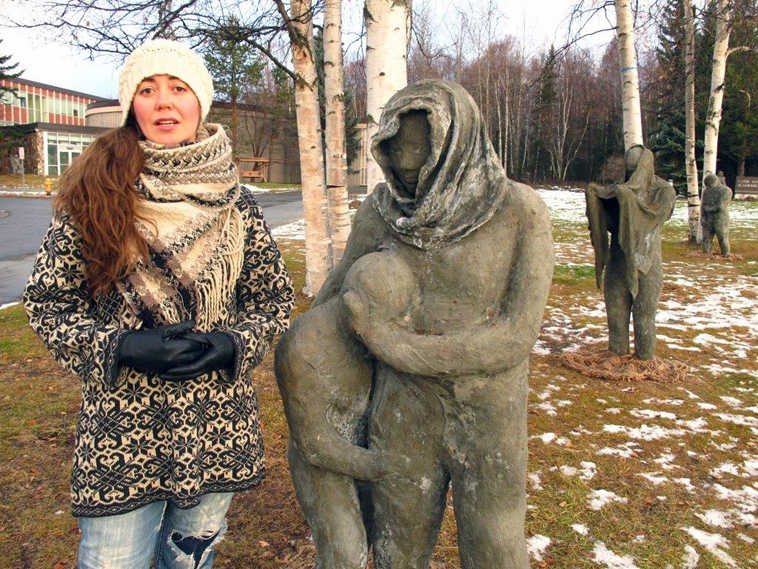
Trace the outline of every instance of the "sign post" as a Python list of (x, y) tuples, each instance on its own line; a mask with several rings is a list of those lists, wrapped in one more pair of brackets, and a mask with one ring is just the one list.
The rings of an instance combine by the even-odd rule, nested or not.
[(20, 160), (21, 164), (21, 168), (22, 186), (25, 186), (25, 171), (24, 162), (25, 154), (25, 150), (23, 146), (19, 146), (18, 149), (18, 156)]

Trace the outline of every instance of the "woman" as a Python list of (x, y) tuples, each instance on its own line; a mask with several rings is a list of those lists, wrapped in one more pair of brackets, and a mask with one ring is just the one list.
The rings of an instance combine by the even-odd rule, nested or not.
[(222, 535), (232, 493), (256, 487), (264, 475), (262, 440), (251, 372), (271, 346), (273, 335), (285, 331), (295, 296), (285, 266), (252, 195), (239, 185), (228, 139), (220, 125), (202, 124), (212, 103), (212, 80), (200, 57), (181, 43), (154, 39), (130, 54), (120, 74), (119, 89), (123, 125), (96, 140), (62, 176), (52, 224), (45, 236), (23, 298), (31, 323), (60, 364), (82, 377), (82, 394), (71, 483), (73, 510), (81, 530), (79, 568), (148, 568), (154, 552), (156, 568), (212, 567), (214, 545)]

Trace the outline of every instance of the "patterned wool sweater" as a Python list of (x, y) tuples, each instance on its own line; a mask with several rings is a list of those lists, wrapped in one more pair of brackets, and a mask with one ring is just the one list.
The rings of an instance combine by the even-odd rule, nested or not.
[[(72, 507), (74, 516), (101, 516), (127, 512), (154, 501), (169, 500), (181, 508), (192, 507), (204, 493), (238, 491), (255, 487), (265, 474), (258, 408), (251, 372), (268, 351), (275, 335), (286, 330), (294, 300), (293, 289), (283, 261), (251, 193), (243, 187), (233, 205), (242, 222), (244, 251), (239, 279), (207, 328), (225, 330), (233, 335), (237, 352), (233, 374), (213, 372), (186, 382), (171, 382), (127, 368), (113, 374), (117, 339), (127, 330), (146, 326), (144, 318), (125, 297), (121, 288), (91, 299), (87, 291), (79, 231), (66, 215), (56, 216), (44, 238), (24, 295), (24, 301), (31, 325), (62, 366), (82, 377), (82, 392), (71, 481)], [(166, 265), (161, 253), (152, 251), (152, 264)], [(194, 316), (190, 294), (186, 315)]]

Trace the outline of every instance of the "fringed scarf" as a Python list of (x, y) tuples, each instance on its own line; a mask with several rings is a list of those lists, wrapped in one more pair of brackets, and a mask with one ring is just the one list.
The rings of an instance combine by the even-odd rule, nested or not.
[(242, 267), (245, 230), (239, 210), (234, 205), (240, 191), (230, 143), (221, 125), (209, 124), (199, 130), (197, 142), (184, 146), (168, 148), (145, 141), (140, 143), (145, 153), (145, 165), (136, 185), (145, 197), (140, 203), (138, 229), (147, 241), (151, 254), (150, 261), (140, 260), (131, 274), (119, 284), (122, 294), (147, 325), (176, 323), (188, 318), (195, 319), (197, 330), (208, 331), (217, 322), (232, 295)]

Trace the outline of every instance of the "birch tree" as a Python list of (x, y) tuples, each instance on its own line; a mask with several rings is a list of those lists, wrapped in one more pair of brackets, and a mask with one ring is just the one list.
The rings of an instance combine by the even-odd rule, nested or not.
[(341, 18), (342, 0), (326, 0), (324, 23), (324, 92), (326, 111), (325, 130), (326, 152), (326, 188), (328, 200), (328, 218), (331, 241), (330, 267), (333, 267), (342, 257), (351, 227), (350, 221), (346, 181), (347, 169), (345, 131), (345, 105)]
[(722, 109), (727, 58), (729, 53), (728, 47), (731, 31), (731, 22), (733, 9), (730, 0), (711, 0), (711, 7), (715, 9), (716, 28), (711, 73), (710, 94), (706, 114), (704, 138), (703, 171), (703, 178), (709, 173), (716, 174), (718, 140)]
[(639, 90), (639, 79), (635, 46), (634, 21), (631, 4), (631, 0), (615, 0), (620, 71), (622, 80), (622, 112), (624, 145), (625, 151), (637, 144), (643, 144), (640, 97)]
[[(367, 102), (368, 140), (376, 133), (380, 117), (385, 104), (392, 95), (407, 85), (407, 51), (411, 17), (411, 0), (365, 0), (364, 15), (367, 35), (366, 46)], [(367, 185), (369, 193), (384, 177), (369, 150), (367, 151)]]
[(292, 57), (295, 74), (295, 101), (301, 171), (301, 180), (305, 225), (306, 279), (305, 293), (313, 296), (320, 288), (327, 276), (330, 264), (330, 245), (327, 204), (324, 170), (324, 156), (319, 112), (318, 91), (318, 80), (315, 63), (313, 36), (312, 8), (310, 0), (291, 0), (290, 5), (291, 16), (287, 12), (282, 0), (276, 0), (277, 7), (286, 24), (292, 47)]
[(687, 182), (687, 193), (689, 236), (689, 242), (696, 242), (700, 223), (700, 202), (698, 188), (698, 172), (696, 158), (695, 107), (695, 40), (694, 17), (691, 0), (681, 0), (684, 12), (685, 34), (685, 48), (684, 52), (685, 66), (685, 166)]

